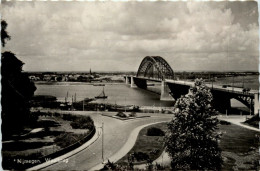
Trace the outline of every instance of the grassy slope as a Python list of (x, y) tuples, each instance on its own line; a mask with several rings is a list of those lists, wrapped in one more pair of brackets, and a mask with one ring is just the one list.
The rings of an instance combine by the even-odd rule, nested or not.
[[(222, 156), (224, 159), (223, 170), (233, 170), (237, 169), (242, 170), (256, 169), (255, 162), (258, 162), (260, 159), (258, 152), (259, 142), (257, 136), (260, 136), (260, 133), (231, 124), (232, 125), (219, 125), (219, 129), (223, 134), (221, 139), (219, 143), (220, 147), (222, 150)], [(127, 159), (128, 155), (134, 152), (143, 152), (148, 154), (153, 149), (161, 149), (162, 151), (163, 145), (163, 137), (152, 137), (146, 136), (147, 129), (151, 127), (157, 127), (163, 130), (167, 130), (166, 123), (159, 123), (161, 124), (152, 125), (141, 130), (138, 137), (137, 141), (135, 145), (128, 154), (118, 161), (117, 163), (123, 165), (127, 164)], [(153, 157), (155, 160), (159, 155)]]
[(219, 144), (221, 149), (222, 149), (222, 155), (224, 158), (224, 164), (223, 169), (228, 170), (239, 168), (237, 169), (242, 170), (256, 169), (254, 162), (258, 162), (260, 159), (258, 152), (259, 142), (259, 138), (258, 140), (257, 136), (260, 136), (260, 133), (258, 132), (247, 129), (232, 124), (230, 125), (220, 125), (220, 129), (223, 133), (223, 135)]
[[(48, 116), (44, 117), (40, 116), (38, 122), (38, 126), (36, 127), (42, 128), (46, 128), (42, 131), (32, 134), (28, 134), (25, 136), (19, 136), (19, 139), (10, 139), (8, 143), (3, 144), (2, 155), (4, 158), (3, 167), (6, 169), (19, 169), (20, 165), (16, 166), (17, 162), (11, 162), (15, 159), (27, 159), (34, 160), (52, 153), (72, 144), (86, 136), (90, 131), (87, 129), (73, 129), (70, 125), (71, 121), (65, 120), (58, 116)], [(55, 123), (58, 123), (58, 126), (54, 126), (53, 124), (47, 124), (40, 121), (45, 121), (47, 120), (51, 120)], [(61, 137), (56, 141), (54, 141), (56, 137)], [(80, 115), (76, 117), (81, 117)]]

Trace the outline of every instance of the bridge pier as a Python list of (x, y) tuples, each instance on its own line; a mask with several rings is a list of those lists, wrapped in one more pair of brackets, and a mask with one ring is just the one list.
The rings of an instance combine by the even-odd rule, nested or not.
[(161, 93), (160, 100), (163, 101), (175, 101), (175, 100), (170, 94), (171, 91), (170, 90), (166, 82), (164, 81), (162, 81), (161, 84)]
[(130, 82), (131, 85), (130, 86), (131, 88), (136, 87), (134, 77), (132, 75), (130, 78), (131, 81)]
[(129, 80), (127, 75), (125, 78), (125, 84), (129, 85), (127, 84), (129, 84)]
[(257, 94), (254, 94), (254, 114), (258, 114), (260, 109), (259, 98), (259, 93), (255, 93)]

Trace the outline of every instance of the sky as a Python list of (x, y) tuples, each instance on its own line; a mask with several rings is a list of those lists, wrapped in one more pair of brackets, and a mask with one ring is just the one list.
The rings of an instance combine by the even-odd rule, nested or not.
[(161, 56), (168, 62), (174, 71), (258, 71), (259, 57), (258, 13), (257, 2), (2, 2), (2, 17), (8, 24), (7, 30), (11, 38), (3, 50), (15, 53), (17, 57), (25, 63), (23, 71), (88, 71), (91, 67), (91, 71), (137, 71), (142, 59), (146, 56)]

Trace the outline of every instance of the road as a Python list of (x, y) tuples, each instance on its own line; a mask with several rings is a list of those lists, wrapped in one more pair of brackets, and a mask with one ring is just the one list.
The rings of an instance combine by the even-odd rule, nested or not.
[[(108, 159), (115, 154), (125, 145), (127, 141), (129, 136), (134, 129), (142, 125), (158, 122), (169, 121), (172, 119), (173, 115), (163, 114), (139, 114), (142, 115), (151, 115), (151, 117), (136, 119), (132, 120), (124, 121), (94, 113), (84, 112), (80, 112), (74, 111), (73, 113), (75, 114), (88, 115), (92, 117), (96, 126), (99, 127), (104, 123), (104, 157), (106, 161)], [(59, 162), (43, 169), (44, 170), (88, 170), (96, 166), (102, 162), (102, 141), (100, 136), (94, 143), (84, 150), (68, 159), (68, 163), (63, 162)]]
[[(243, 88), (235, 87), (229, 87), (223, 88), (222, 85), (210, 84), (206, 84), (207, 86), (211, 88), (211, 87), (216, 90), (228, 92), (232, 92), (239, 93), (243, 95), (244, 94), (252, 94), (250, 95), (257, 94), (258, 92), (258, 90), (253, 90), (253, 89), (248, 91), (247, 93), (243, 93)], [(183, 81), (177, 80), (171, 80), (167, 79), (164, 81), (171, 83), (179, 84), (183, 85), (194, 86), (194, 82), (190, 81), (186, 81), (182, 80)]]

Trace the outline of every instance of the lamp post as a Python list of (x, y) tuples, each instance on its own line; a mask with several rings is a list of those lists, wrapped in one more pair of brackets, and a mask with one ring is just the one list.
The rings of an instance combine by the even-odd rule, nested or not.
[(104, 163), (104, 124), (102, 121), (102, 160)]
[(234, 91), (234, 76), (233, 74), (232, 81), (232, 91)]
[(163, 152), (162, 155), (162, 162), (161, 166), (163, 166)]
[(251, 115), (251, 111), (252, 99), (250, 101), (250, 117)]
[(84, 98), (83, 100), (83, 112), (84, 110)]
[(213, 90), (213, 78), (211, 78), (212, 88)]
[(243, 76), (243, 82), (242, 86), (244, 89), (244, 73)]

